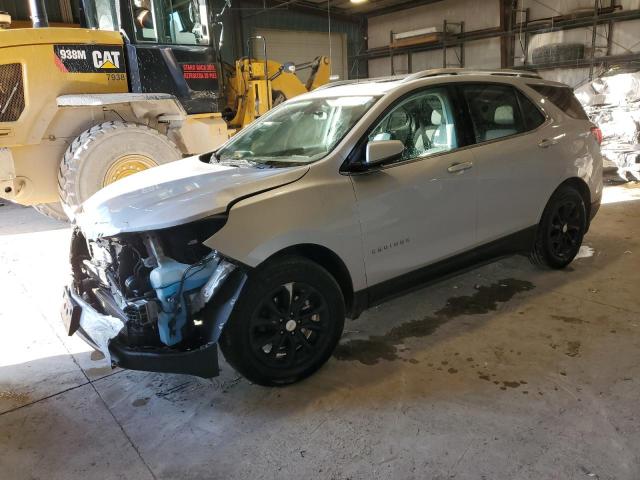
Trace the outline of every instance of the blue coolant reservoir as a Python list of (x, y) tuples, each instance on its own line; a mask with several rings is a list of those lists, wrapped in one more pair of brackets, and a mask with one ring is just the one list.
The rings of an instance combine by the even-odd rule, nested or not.
[[(214, 272), (219, 262), (214, 253), (204, 259), (202, 265), (195, 266), (190, 269), (190, 265), (184, 264), (167, 257), (159, 257), (157, 267), (150, 272), (150, 282), (155, 291), (163, 309), (159, 314), (158, 319), (159, 334), (162, 342), (169, 346), (179, 343), (183, 339), (182, 331), (187, 321), (188, 315), (184, 293), (202, 287)], [(181, 289), (182, 294), (178, 299), (177, 295)]]

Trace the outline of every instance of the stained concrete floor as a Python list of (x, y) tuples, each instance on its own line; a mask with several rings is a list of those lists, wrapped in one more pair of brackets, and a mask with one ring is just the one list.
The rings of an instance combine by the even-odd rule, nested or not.
[(345, 336), (334, 358), (315, 376), (293, 387), (272, 389), (252, 385), (223, 364), (222, 376), (210, 381), (185, 376), (111, 370), (78, 339), (66, 337), (58, 319), (60, 291), (66, 277), (68, 228), (15, 205), (0, 206), (0, 326), (0, 479), (254, 479), (312, 478), (327, 479), (640, 479), (640, 186), (607, 187), (604, 205), (586, 239), (582, 255), (565, 271), (540, 271), (519, 256), (503, 259), (385, 304), (346, 324)]

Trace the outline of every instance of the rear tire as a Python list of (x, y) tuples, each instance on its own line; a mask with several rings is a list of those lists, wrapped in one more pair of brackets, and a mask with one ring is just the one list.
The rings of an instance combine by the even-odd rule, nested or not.
[(183, 155), (169, 138), (155, 130), (140, 124), (113, 121), (97, 125), (79, 135), (68, 148), (61, 163), (58, 176), (59, 192), (62, 203), (72, 211), (103, 187), (126, 176), (148, 168), (180, 159)]
[(544, 266), (556, 269), (562, 269), (571, 263), (579, 251), (587, 226), (587, 218), (585, 202), (581, 194), (574, 188), (570, 186), (561, 186), (554, 193), (546, 206), (537, 229), (535, 242), (529, 257), (532, 263), (538, 266)]
[(343, 295), (335, 279), (323, 268), (315, 263), (300, 257), (286, 257), (274, 261), (252, 272), (241, 296), (221, 335), (219, 343), (222, 353), (229, 364), (241, 374), (254, 383), (266, 386), (278, 386), (290, 384), (304, 379), (320, 368), (330, 357), (341, 336), (344, 324), (345, 311)]

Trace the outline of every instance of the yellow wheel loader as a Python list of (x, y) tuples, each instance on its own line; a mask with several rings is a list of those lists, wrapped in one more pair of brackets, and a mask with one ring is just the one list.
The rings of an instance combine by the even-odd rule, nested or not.
[[(234, 66), (223, 66), (219, 56), (224, 9), (213, 17), (212, 0), (81, 0), (80, 7), (81, 28), (49, 28), (42, 0), (30, 0), (33, 26), (41, 28), (13, 29), (0, 28), (0, 196), (20, 204), (34, 206), (44, 214), (63, 219), (100, 188), (136, 172), (190, 155), (211, 151), (227, 140), (229, 136), (282, 100), (305, 92), (329, 81), (329, 60), (322, 56), (302, 67), (312, 69), (306, 85), (295, 74), (295, 66), (266, 60), (239, 59)], [(6, 28), (8, 21), (4, 15), (2, 23)], [(217, 28), (220, 32), (220, 40), (215, 39)]]

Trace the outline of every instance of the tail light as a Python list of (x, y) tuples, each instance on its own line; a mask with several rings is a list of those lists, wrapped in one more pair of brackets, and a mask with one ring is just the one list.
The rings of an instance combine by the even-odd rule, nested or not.
[(601, 145), (603, 140), (603, 135), (601, 129), (598, 127), (595, 126), (591, 128), (591, 132), (595, 137), (599, 145)]

